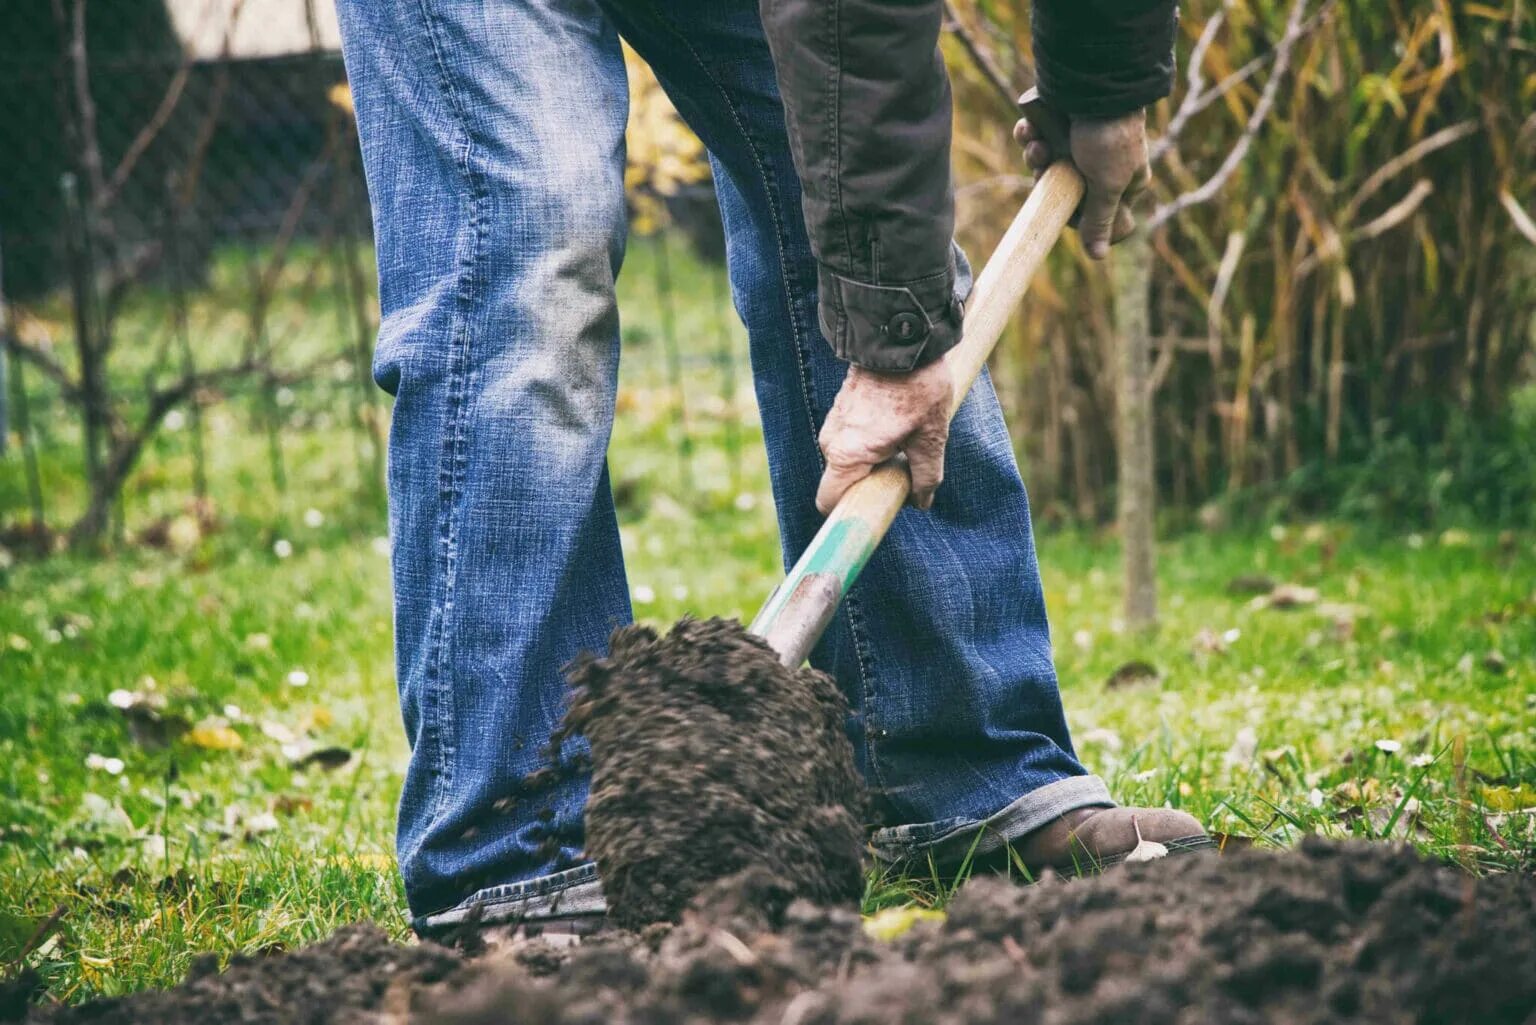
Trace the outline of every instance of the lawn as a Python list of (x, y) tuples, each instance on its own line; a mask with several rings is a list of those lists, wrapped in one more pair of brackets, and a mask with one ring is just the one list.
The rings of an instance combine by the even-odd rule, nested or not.
[[(199, 950), (227, 954), (293, 947), (322, 937), (341, 923), (370, 918), (404, 938), (402, 895), (390, 852), (394, 801), (405, 757), (394, 701), (387, 563), (380, 511), (360, 483), (368, 464), (302, 394), (292, 408), (313, 414), (281, 431), (282, 487), (272, 480), (269, 440), (238, 402), (209, 410), (210, 484), (218, 519), (202, 525), (183, 511), (190, 465), (185, 427), (160, 439), (128, 496), (124, 542), (106, 557), (57, 556), (0, 570), (0, 965), (22, 956), (43, 973), (55, 998), (73, 1001), (177, 981)], [(1064, 697), (1080, 753), (1124, 801), (1183, 806), (1235, 843), (1290, 844), (1306, 833), (1402, 839), (1479, 872), (1533, 865), (1536, 851), (1536, 536), (1455, 529), (1419, 535), (1337, 522), (1254, 524), (1241, 532), (1172, 536), (1161, 548), (1163, 627), (1154, 637), (1130, 636), (1117, 626), (1117, 553), (1112, 538), (1090, 532), (1050, 532), (1039, 541)], [(612, 458), (632, 591), (639, 616), (660, 626), (685, 613), (748, 616), (776, 580), (779, 556), (757, 430), (740, 363), (722, 358), (740, 331), (717, 320), (712, 302), (678, 306), (676, 332), (688, 347), (673, 360), (653, 285), (654, 247), (637, 245), (626, 282), (626, 367)], [(54, 509), (75, 503), (65, 428), (55, 425), (47, 477)], [(920, 879), (871, 879), (868, 906), (943, 899)], [(0, 519), (19, 515), (20, 470), (12, 457), (0, 465)], [(672, 269), (684, 293), (697, 295), (703, 269), (679, 258)]]

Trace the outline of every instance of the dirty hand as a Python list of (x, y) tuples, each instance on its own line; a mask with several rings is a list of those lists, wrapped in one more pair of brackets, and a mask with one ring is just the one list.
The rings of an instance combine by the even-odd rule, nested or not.
[[(1085, 249), (1094, 260), (1106, 257), (1109, 246), (1132, 233), (1135, 223), (1130, 204), (1146, 187), (1150, 176), (1144, 110), (1112, 119), (1073, 119), (1070, 126), (1070, 158), (1085, 179), (1086, 193), (1075, 219)], [(1043, 169), (1059, 156), (1027, 119), (1020, 119), (1014, 129), (1015, 140), (1024, 148), (1026, 160), (1037, 169)]]
[(942, 358), (908, 373), (887, 373), (851, 366), (818, 439), (827, 463), (816, 496), (817, 508), (827, 515), (846, 491), (884, 461), (902, 451), (907, 455), (912, 481), (911, 504), (924, 509), (932, 505), (934, 491), (942, 481), (949, 413), (954, 385), (946, 360)]

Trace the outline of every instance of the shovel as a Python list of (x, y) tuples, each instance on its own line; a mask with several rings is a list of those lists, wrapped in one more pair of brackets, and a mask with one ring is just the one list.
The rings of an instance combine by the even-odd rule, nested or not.
[[(788, 668), (804, 663), (843, 599), (909, 497), (912, 481), (903, 456), (885, 462), (846, 492), (802, 555), (753, 620), (748, 631), (766, 641)], [(1084, 179), (1068, 160), (1057, 160), (1039, 176), (1027, 199), (974, 284), (959, 343), (946, 356), (956, 383), (949, 417), (953, 417), (994, 348), (1008, 320), (1027, 290), (1029, 283), (1072, 216), (1084, 193)], [(1020, 107), (1050, 140), (1056, 153), (1067, 153), (1065, 125), (1041, 104), (1033, 88), (1020, 99)]]

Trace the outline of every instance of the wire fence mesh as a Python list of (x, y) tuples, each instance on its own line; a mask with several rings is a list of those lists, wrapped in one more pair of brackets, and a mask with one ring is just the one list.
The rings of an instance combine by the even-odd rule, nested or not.
[[(382, 507), (387, 401), (369, 375), (377, 306), (367, 201), (335, 21), (329, 0), (19, 0), (0, 11), (0, 151), (8, 155), (0, 187), (0, 243), (5, 377), (0, 408), (11, 452), (0, 466), (0, 544), (41, 549), (154, 532), (171, 516), (273, 515), (293, 492), (340, 484), (375, 519)], [(742, 440), (755, 423), (739, 323), (730, 309), (708, 182), (669, 182), (662, 193), (640, 172), (632, 205), (638, 233), (623, 283), (625, 370), (621, 409), (633, 409), (662, 460), (640, 459), (637, 474), (667, 477), (667, 489), (686, 501), (703, 476), (721, 491), (743, 488)], [(615, 473), (620, 498), (656, 490), (622, 468)], [(686, 230), (659, 230), (675, 210)]]

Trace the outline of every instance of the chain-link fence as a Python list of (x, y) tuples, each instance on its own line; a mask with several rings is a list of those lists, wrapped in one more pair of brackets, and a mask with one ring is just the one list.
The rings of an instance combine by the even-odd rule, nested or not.
[[(368, 373), (377, 312), (366, 197), (332, 0), (14, 0), (0, 7), (0, 220), (6, 373), (0, 409), (12, 451), (0, 469), (0, 545), (46, 549), (65, 543), (152, 534), (169, 519), (237, 508), (256, 515), (282, 507), (284, 495), (342, 481), (377, 518), (387, 410)], [(726, 446), (725, 478), (740, 482), (740, 438), (754, 419), (745, 380), (742, 338), (720, 279), (718, 229), (705, 175), (636, 197), (636, 228), (648, 233), (672, 210), (687, 211), (687, 232), (659, 234), (635, 246), (626, 283), (626, 370), (632, 394), (643, 396), (647, 421), (663, 424), (665, 473), (689, 489), (698, 448)], [(636, 61), (636, 108), (664, 101)], [(703, 382), (713, 398), (690, 416), (684, 396)], [(639, 153), (679, 144), (664, 138)]]

